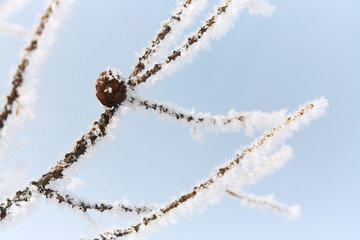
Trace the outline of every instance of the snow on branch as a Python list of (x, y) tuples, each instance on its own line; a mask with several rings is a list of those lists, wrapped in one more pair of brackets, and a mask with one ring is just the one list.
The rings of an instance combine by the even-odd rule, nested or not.
[[(253, 184), (257, 182), (266, 176), (281, 168), (291, 159), (293, 155), (293, 151), (291, 147), (287, 145), (284, 145), (280, 150), (273, 154), (268, 158), (260, 164), (256, 166), (246, 175), (241, 176), (238, 180), (239, 183), (237, 189), (239, 189), (244, 186)], [(238, 184), (234, 183), (231, 188), (234, 188)]]
[(220, 115), (212, 115), (209, 113), (197, 113), (193, 110), (190, 111), (176, 106), (172, 104), (166, 103), (162, 103), (151, 100), (144, 100), (138, 97), (132, 97), (129, 99), (130, 107), (134, 110), (149, 110), (157, 113), (163, 116), (167, 116), (171, 120), (176, 120), (181, 122), (181, 123), (190, 125), (193, 128), (200, 124), (206, 127), (205, 129), (214, 131), (218, 132), (233, 131), (238, 131), (244, 124), (245, 116), (241, 114), (234, 111), (229, 112), (228, 116)]
[(0, 131), (4, 126), (4, 124), (8, 117), (13, 111), (13, 104), (20, 96), (19, 92), (19, 88), (23, 85), (24, 79), (24, 74), (28, 67), (32, 53), (38, 48), (38, 39), (42, 34), (45, 27), (49, 20), (49, 19), (53, 12), (54, 8), (58, 8), (57, 7), (59, 3), (58, 0), (54, 0), (47, 9), (45, 13), (41, 18), (40, 24), (39, 24), (33, 37), (30, 43), (26, 49), (23, 58), (21, 62), (18, 66), (16, 72), (13, 77), (13, 87), (10, 93), (7, 97), (7, 101), (0, 116)]
[(269, 129), (277, 124), (285, 117), (287, 113), (285, 109), (276, 112), (268, 113), (264, 113), (260, 111), (246, 112), (239, 113), (234, 110), (230, 110), (227, 115), (212, 115), (209, 113), (196, 113), (194, 109), (190, 110), (187, 110), (170, 103), (158, 102), (138, 97), (130, 96), (128, 102), (130, 103), (126, 106), (136, 111), (142, 110), (146, 110), (158, 113), (160, 116), (164, 116), (171, 120), (178, 121), (185, 125), (189, 125), (191, 128), (191, 132), (195, 138), (202, 134), (200, 133), (199, 124), (209, 131), (222, 132), (230, 131), (239, 132), (242, 127), (248, 135), (252, 134), (254, 129), (260, 130)]
[(89, 210), (93, 210), (101, 212), (107, 211), (113, 213), (117, 214), (122, 213), (131, 213), (140, 214), (152, 212), (155, 207), (151, 205), (137, 206), (130, 205), (128, 201), (116, 201), (112, 203), (105, 201), (100, 202), (90, 201), (83, 200), (77, 197), (68, 194), (64, 194), (56, 190), (48, 188), (43, 188), (40, 190), (38, 189), (39, 193), (43, 194), (46, 198), (51, 199), (57, 200), (58, 203), (67, 205), (74, 209), (77, 209), (83, 212), (87, 212)]
[(166, 52), (174, 43), (181, 34), (184, 28), (191, 24), (195, 16), (200, 14), (200, 13), (205, 7), (208, 0), (187, 0), (184, 2), (180, 2), (177, 7), (175, 11), (171, 14), (171, 17), (162, 23), (162, 27), (156, 37), (152, 40), (150, 42), (148, 47), (144, 48), (143, 53), (138, 58), (138, 62), (134, 68), (133, 72), (130, 76), (131, 79), (136, 76), (150, 65), (151, 66), (157, 61), (153, 59), (156, 55), (156, 59), (162, 59), (166, 57), (164, 52)]
[(292, 135), (293, 132), (305, 127), (312, 121), (325, 114), (325, 110), (328, 105), (326, 99), (322, 98), (304, 106), (300, 106), (300, 110), (289, 116), (286, 120), (257, 140), (247, 148), (240, 153), (236, 154), (236, 156), (222, 167), (218, 169), (216, 173), (207, 179), (202, 181), (189, 192), (176, 199), (155, 213), (143, 218), (139, 223), (122, 230), (111, 230), (99, 235), (96, 239), (116, 239), (145, 231), (146, 227), (149, 226), (148, 231), (156, 228), (155, 223), (159, 224), (163, 226), (170, 222), (174, 222), (179, 218), (183, 216), (190, 215), (207, 205), (216, 203), (225, 193), (226, 188), (241, 175), (248, 175), (255, 166), (261, 164), (264, 159), (263, 155), (267, 155), (270, 149), (274, 149), (280, 144)]
[(236, 193), (232, 191), (227, 189), (226, 192), (232, 196), (237, 198), (241, 200), (241, 204), (244, 206), (250, 207), (251, 208), (255, 207), (260, 209), (261, 210), (272, 210), (279, 214), (284, 216), (290, 220), (294, 220), (298, 218), (300, 215), (301, 210), (299, 205), (290, 206), (290, 207), (284, 204), (277, 202), (274, 195), (272, 194), (265, 196), (257, 196), (253, 194), (245, 193)]
[(42, 16), (29, 45), (25, 49), (21, 62), (17, 67), (15, 72), (13, 75), (12, 88), (8, 96), (6, 96), (6, 102), (0, 115), (0, 163), (4, 156), (6, 151), (11, 144), (11, 141), (15, 134), (18, 128), (22, 126), (28, 119), (34, 118), (34, 104), (36, 97), (36, 86), (38, 81), (37, 77), (40, 70), (41, 64), (49, 53), (49, 50), (54, 42), (57, 31), (70, 9), (74, 0), (52, 0)]
[(0, 204), (0, 223), (6, 218), (8, 222), (19, 217), (19, 215), (23, 215), (24, 213), (28, 212), (30, 208), (37, 200), (39, 196), (39, 195), (36, 190), (35, 186), (28, 186), (30, 187), (26, 187), (23, 191), (17, 191), (14, 197), (10, 199), (9, 198), (5, 201), (1, 203)]

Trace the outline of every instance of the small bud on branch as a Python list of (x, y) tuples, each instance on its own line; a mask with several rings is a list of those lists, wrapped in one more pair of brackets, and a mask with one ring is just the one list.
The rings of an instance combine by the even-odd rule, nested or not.
[(121, 74), (115, 70), (114, 70), (109, 69), (102, 72), (97, 80), (96, 89), (96, 95), (99, 100), (104, 106), (111, 107), (121, 105), (121, 104), (126, 98), (126, 93), (127, 91), (125, 83), (122, 78)]

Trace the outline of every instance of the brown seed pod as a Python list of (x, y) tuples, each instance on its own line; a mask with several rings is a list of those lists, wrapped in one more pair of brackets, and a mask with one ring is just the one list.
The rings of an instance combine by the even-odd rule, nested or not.
[(97, 80), (96, 89), (96, 95), (99, 100), (103, 105), (108, 107), (117, 106), (121, 104), (126, 98), (126, 85), (121, 76), (120, 73), (115, 70), (108, 69), (108, 70), (102, 72)]

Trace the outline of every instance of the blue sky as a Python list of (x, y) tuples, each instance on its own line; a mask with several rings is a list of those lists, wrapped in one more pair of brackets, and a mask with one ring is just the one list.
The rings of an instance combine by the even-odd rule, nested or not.
[[(268, 112), (286, 108), (292, 111), (305, 102), (323, 96), (329, 100), (328, 114), (311, 124), (309, 128), (295, 134), (289, 142), (294, 151), (294, 157), (285, 167), (248, 188), (249, 192), (261, 195), (274, 193), (279, 201), (292, 205), (299, 204), (303, 213), (297, 221), (289, 221), (272, 213), (242, 207), (237, 199), (226, 196), (221, 203), (210, 207), (203, 213), (184, 219), (151, 235), (148, 239), (248, 239), (360, 239), (360, 193), (357, 186), (360, 181), (358, 139), (360, 132), (359, 96), (360, 60), (360, 2), (355, 0), (333, 1), (289, 1), (275, 0), (270, 2), (278, 8), (270, 19), (243, 12), (233, 28), (221, 40), (212, 42), (211, 50), (199, 52), (197, 57), (180, 71), (151, 86), (143, 87), (141, 94), (160, 101), (171, 102), (189, 109), (216, 114), (225, 114), (231, 109), (242, 111), (260, 110)], [(115, 67), (127, 76), (136, 60), (135, 53), (140, 51), (153, 37), (163, 21), (176, 6), (176, 1), (109, 1), (77, 0), (69, 18), (59, 32), (51, 54), (42, 66), (36, 108), (37, 118), (22, 129), (16, 141), (16, 150), (10, 153), (5, 168), (12, 169), (22, 162), (27, 166), (22, 187), (31, 179), (38, 178), (65, 153), (71, 150), (74, 142), (102, 112), (103, 108), (94, 95), (97, 76), (108, 66)], [(164, 120), (153, 114), (130, 113), (121, 117), (120, 125), (115, 132), (115, 140), (102, 142), (90, 158), (86, 159), (74, 176), (82, 178), (84, 185), (75, 193), (83, 198), (115, 200), (126, 198), (134, 202), (164, 203), (170, 201), (172, 197), (190, 189), (197, 181), (208, 176), (213, 168), (232, 156), (235, 150), (252, 142), (253, 138), (245, 137), (243, 133), (205, 133), (203, 142), (192, 141), (188, 128), (177, 123)], [(0, 228), (0, 240), (35, 239), (76, 239), (83, 233), (95, 227), (79, 213), (46, 201), (41, 201), (30, 213), (14, 224)], [(19, 52), (24, 43), (21, 38), (0, 33), (0, 95), (5, 95), (9, 90), (7, 83), (10, 67), (19, 63)], [(34, 16), (42, 13), (44, 1), (33, 1), (8, 20), (31, 29), (36, 23)], [(104, 225), (127, 222), (125, 218), (115, 221), (103, 215)], [(210, 1), (209, 7), (200, 20), (207, 15), (215, 1)]]

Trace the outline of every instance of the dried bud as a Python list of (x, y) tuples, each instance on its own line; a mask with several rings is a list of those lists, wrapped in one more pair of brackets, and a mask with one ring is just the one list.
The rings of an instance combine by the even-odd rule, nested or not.
[(97, 78), (96, 91), (96, 95), (100, 102), (104, 105), (108, 107), (117, 106), (121, 104), (126, 98), (126, 85), (118, 71), (108, 69), (100, 74), (98, 80)]

